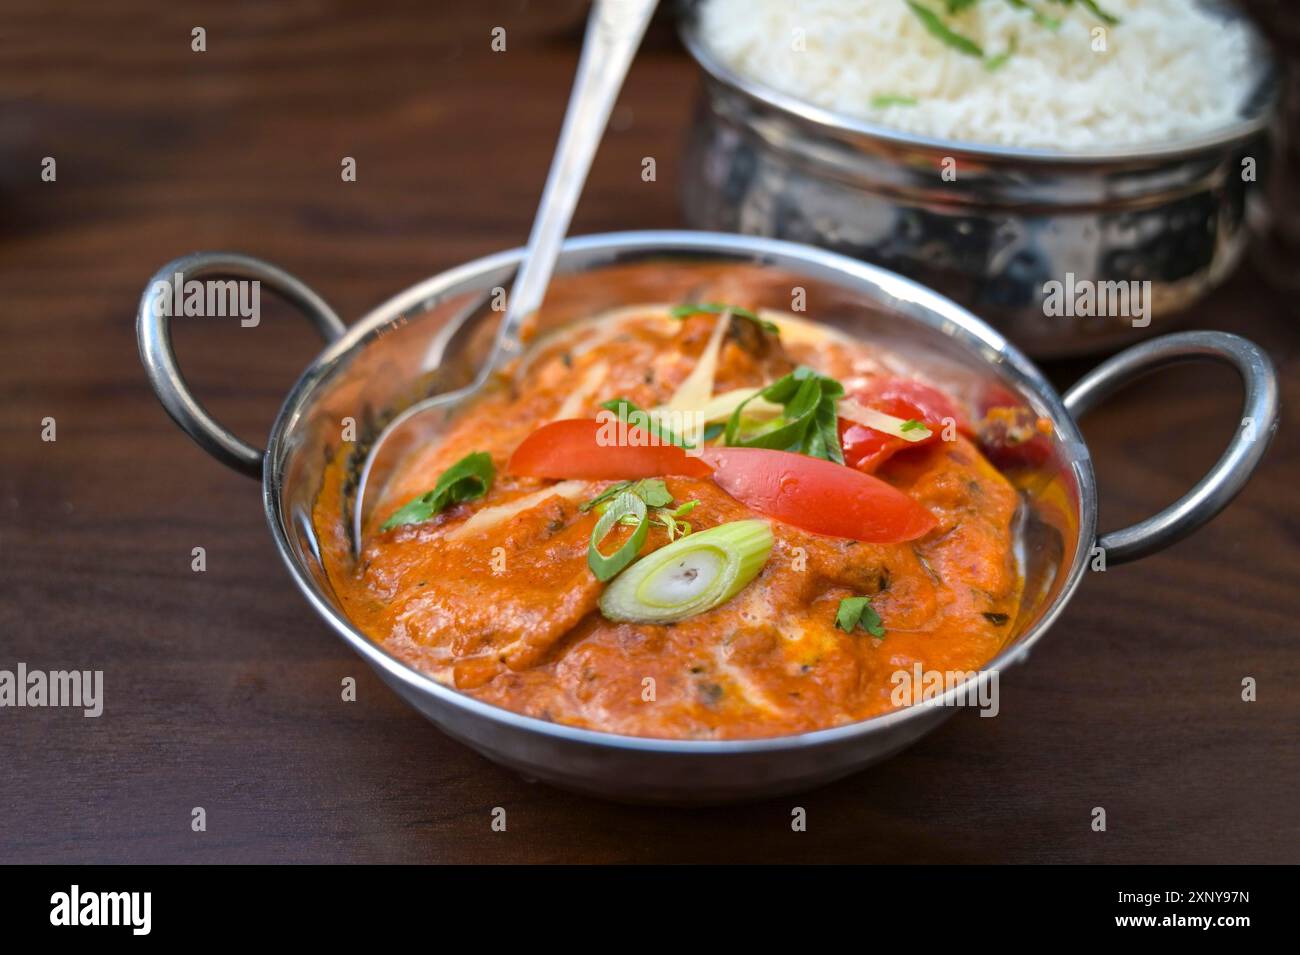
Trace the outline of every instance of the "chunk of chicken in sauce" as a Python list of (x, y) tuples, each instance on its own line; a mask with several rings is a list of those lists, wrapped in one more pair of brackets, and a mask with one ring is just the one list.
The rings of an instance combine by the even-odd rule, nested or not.
[[(774, 547), (760, 575), (727, 603), (674, 624), (613, 623), (596, 606), (603, 587), (587, 566), (588, 543), (598, 516), (579, 508), (610, 482), (555, 482), (506, 474), (509, 455), (537, 426), (562, 417), (594, 417), (602, 401), (621, 396), (646, 409), (666, 403), (698, 362), (719, 317), (702, 313), (680, 321), (649, 307), (539, 346), (516, 378), (479, 401), (440, 443), (407, 461), (372, 523), (359, 564), (349, 558), (342, 499), (344, 459), (331, 464), (314, 514), (327, 571), (348, 615), (360, 629), (405, 662), (472, 696), (517, 712), (571, 725), (639, 736), (697, 739), (751, 738), (807, 731), (860, 720), (892, 710), (899, 670), (970, 671), (985, 665), (1005, 644), (1021, 596), (1011, 534), (1018, 494), (971, 443), (961, 436), (897, 454), (876, 475), (924, 505), (938, 520), (938, 528), (918, 541), (880, 545), (817, 535), (773, 520)], [(718, 361), (713, 392), (761, 387), (804, 363), (854, 389), (885, 369), (870, 346), (784, 323), (780, 339), (734, 317)], [(452, 507), (428, 521), (380, 532), (379, 523), (401, 503), (428, 490), (449, 465), (477, 450), (490, 452), (498, 475), (485, 497)], [(667, 476), (666, 483), (676, 502), (698, 501), (688, 518), (696, 531), (756, 515), (709, 480)], [(868, 595), (886, 630), (884, 639), (834, 626), (840, 599)], [(642, 554), (668, 543), (666, 529), (653, 526)]]

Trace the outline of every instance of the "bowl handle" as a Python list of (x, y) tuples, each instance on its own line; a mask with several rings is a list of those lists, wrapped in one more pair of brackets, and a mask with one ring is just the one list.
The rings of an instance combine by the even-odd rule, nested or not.
[(1240, 336), (1218, 331), (1193, 331), (1163, 336), (1118, 353), (1085, 376), (1064, 395), (1064, 405), (1077, 420), (1112, 393), (1148, 373), (1172, 364), (1205, 359), (1231, 364), (1241, 376), (1245, 392), (1241, 426), (1219, 461), (1186, 495), (1156, 515), (1124, 529), (1104, 534), (1097, 540), (1109, 563), (1123, 563), (1163, 549), (1207, 523), (1240, 492), (1258, 465), (1278, 425), (1278, 381), (1273, 363), (1260, 347)]
[(183, 282), (213, 275), (261, 282), (301, 310), (328, 343), (338, 339), (347, 329), (332, 308), (302, 281), (278, 267), (254, 257), (230, 252), (197, 252), (175, 259), (158, 269), (143, 292), (136, 321), (140, 355), (152, 387), (168, 414), (197, 444), (222, 463), (253, 478), (261, 478), (264, 451), (245, 442), (216, 421), (193, 395), (177, 364), (170, 331), (171, 315), (156, 307), (158, 282), (170, 288), (176, 276)]

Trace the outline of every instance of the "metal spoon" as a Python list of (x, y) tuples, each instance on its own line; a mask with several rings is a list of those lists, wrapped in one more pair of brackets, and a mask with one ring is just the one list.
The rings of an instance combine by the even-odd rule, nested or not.
[[(360, 557), (363, 525), (369, 513), (364, 505), (368, 492), (381, 490), (421, 429), (421, 418), (437, 410), (445, 415), (475, 398), (499, 367), (522, 352), (520, 337), (523, 321), (541, 306), (562, 244), (611, 111), (658, 0), (596, 0), (588, 24), (576, 77), (560, 135), (522, 265), (509, 294), (505, 315), (498, 329), (492, 352), (468, 386), (416, 402), (396, 417), (373, 442), (361, 472), (353, 508), (353, 554)], [(451, 337), (457, 338), (462, 329), (474, 328), (490, 309), (486, 295), (471, 312), (463, 313)]]

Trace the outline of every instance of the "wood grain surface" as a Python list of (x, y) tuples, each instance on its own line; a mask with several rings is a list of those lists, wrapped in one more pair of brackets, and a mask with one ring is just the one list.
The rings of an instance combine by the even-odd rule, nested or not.
[[(960, 715), (900, 757), (840, 783), (790, 799), (702, 811), (636, 808), (595, 801), (526, 782), (440, 734), (380, 683), (307, 607), (274, 552), (254, 483), (212, 462), (169, 422), (147, 385), (137, 355), (133, 313), (147, 277), (166, 260), (196, 248), (233, 248), (271, 259), (313, 283), (349, 321), (408, 284), (472, 257), (524, 241), (572, 80), (584, 9), (578, 2), (78, 2), (5, 7), (0, 24), (0, 540), (0, 667), (104, 669), (105, 714), (94, 720), (68, 709), (0, 709), (0, 861), (376, 861), (421, 862), (877, 861), (1300, 862), (1300, 547), (1300, 451), (1287, 421), (1249, 489), (1210, 527), (1159, 555), (1090, 577), (1029, 664), (1004, 676), (1000, 719)], [(1239, 388), (1230, 371), (1191, 365), (1152, 377), (1113, 399), (1085, 422), (1100, 473), (1103, 526), (1116, 528), (1173, 500), (1215, 460), (1237, 424)], [(698, 81), (668, 22), (655, 25), (629, 80), (576, 219), (574, 232), (679, 226), (678, 155)], [(270, 310), (260, 327), (185, 322), (176, 342), (185, 372), (218, 418), (252, 440), (264, 437), (282, 396), (319, 345), (287, 309)], [(1300, 317), (1295, 306), (1300, 259), (1284, 240), (1256, 250), (1228, 284), (1188, 315), (1188, 325), (1240, 331), (1267, 348), (1283, 376), (1283, 408), (1300, 408)], [(1300, 26), (1282, 2), (1253, 4), (1288, 55), (1300, 55)], [(1065, 387), (1091, 362), (1047, 369)], [(491, 27), (507, 27), (507, 52), (489, 50)], [(657, 157), (658, 181), (641, 181), (641, 157)], [(340, 701), (340, 680), (356, 677), (358, 702)], [(791, 807), (807, 809), (807, 832), (791, 832)], [(193, 26), (207, 29), (207, 53), (190, 51)], [(492, 807), (507, 808), (508, 831), (490, 830)], [(356, 157), (358, 181), (341, 181), (342, 157)], [(40, 181), (44, 156), (57, 158), (57, 182)], [(207, 573), (190, 571), (194, 546), (206, 548)], [(1245, 676), (1258, 680), (1258, 702), (1240, 700)], [(1091, 831), (1094, 806), (1106, 807), (1108, 831)], [(207, 810), (207, 832), (190, 830), (194, 806)], [(57, 419), (57, 442), (40, 440), (44, 417)]]

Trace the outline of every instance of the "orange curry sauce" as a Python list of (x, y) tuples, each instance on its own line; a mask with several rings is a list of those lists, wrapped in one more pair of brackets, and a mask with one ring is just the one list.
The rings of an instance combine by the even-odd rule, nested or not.
[[(876, 474), (927, 507), (938, 519), (938, 528), (916, 542), (882, 545), (816, 535), (773, 520), (775, 543), (763, 572), (728, 603), (672, 625), (611, 623), (596, 608), (603, 586), (587, 567), (588, 544), (597, 516), (577, 506), (610, 484), (592, 481), (577, 494), (543, 496), (532, 506), (482, 531), (455, 533), (474, 513), (527, 496), (558, 482), (510, 476), (504, 469), (510, 454), (531, 431), (557, 417), (595, 417), (601, 402), (619, 395), (646, 409), (666, 402), (700, 357), (717, 318), (703, 313), (681, 321), (649, 308), (620, 315), (536, 348), (526, 368), (460, 418), (444, 442), (407, 461), (371, 522), (359, 566), (350, 557), (343, 507), (344, 453), (329, 469), (313, 515), (328, 575), (348, 615), (360, 629), (406, 663), (471, 696), (540, 719), (624, 734), (689, 739), (763, 737), (831, 727), (888, 712), (899, 670), (975, 671), (996, 655), (1009, 637), (1022, 590), (1012, 545), (1017, 492), (963, 436), (898, 453)], [(872, 347), (792, 324), (777, 338), (735, 325), (721, 352), (714, 393), (766, 385), (802, 363), (839, 380), (852, 392), (886, 367)], [(453, 507), (425, 523), (377, 530), (403, 502), (430, 489), (445, 468), (474, 451), (490, 452), (498, 474), (486, 497)], [(677, 501), (700, 501), (688, 518), (695, 530), (756, 515), (706, 479), (668, 477), (665, 482)], [(840, 599), (868, 595), (887, 632), (883, 639), (835, 628)], [(666, 531), (652, 526), (645, 553), (666, 543)]]

